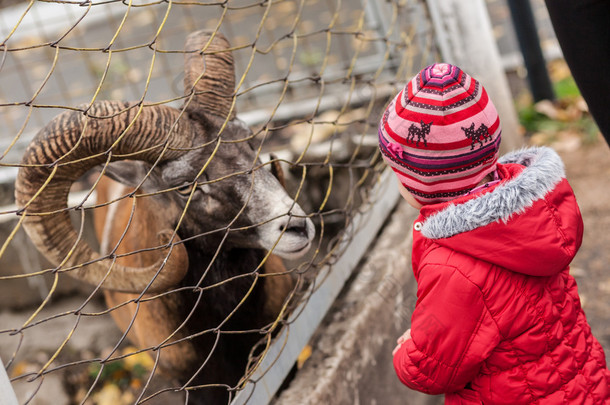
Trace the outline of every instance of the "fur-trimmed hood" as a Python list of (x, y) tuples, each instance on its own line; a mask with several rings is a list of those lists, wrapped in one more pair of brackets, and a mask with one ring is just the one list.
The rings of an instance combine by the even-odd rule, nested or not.
[(419, 219), (422, 236), (444, 246), (519, 272), (537, 275), (547, 275), (561, 270), (569, 264), (579, 247), (582, 237), (582, 219), (572, 191), (565, 178), (564, 166), (559, 156), (551, 148), (542, 147), (518, 150), (499, 159), (498, 170), (503, 181), (488, 192), (455, 200), (451, 203), (426, 206), (422, 208)]

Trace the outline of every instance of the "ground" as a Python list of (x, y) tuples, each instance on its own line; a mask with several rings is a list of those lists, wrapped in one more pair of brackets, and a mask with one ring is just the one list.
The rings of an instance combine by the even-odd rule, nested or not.
[(610, 205), (608, 201), (610, 186), (610, 147), (601, 139), (595, 143), (583, 145), (579, 148), (573, 150), (560, 152), (566, 166), (567, 176), (575, 192), (581, 211), (585, 226), (583, 244), (572, 264), (572, 273), (577, 281), (583, 307), (594, 334), (604, 347), (607, 361), (610, 361), (610, 273), (609, 268), (610, 264)]
[(567, 178), (574, 190), (584, 220), (584, 233), (582, 246), (571, 265), (571, 272), (578, 284), (581, 301), (594, 335), (604, 347), (607, 361), (610, 361), (610, 273), (608, 269), (610, 261), (610, 205), (608, 201), (610, 186), (610, 149), (593, 121), (565, 62), (561, 59), (550, 62), (548, 68), (553, 85), (556, 98), (554, 102), (544, 100), (533, 104), (525, 81), (513, 73), (508, 74), (509, 83), (525, 134), (525, 141), (531, 145), (545, 145), (553, 147), (561, 156), (565, 165)]

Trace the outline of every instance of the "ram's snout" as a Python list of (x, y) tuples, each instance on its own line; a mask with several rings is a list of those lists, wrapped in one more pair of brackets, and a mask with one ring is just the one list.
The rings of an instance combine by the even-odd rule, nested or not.
[(295, 259), (305, 254), (309, 249), (315, 236), (315, 228), (311, 220), (302, 209), (287, 193), (277, 179), (266, 170), (258, 170), (254, 176), (254, 182), (247, 212), (249, 221), (255, 224), (260, 224), (256, 227), (257, 237), (260, 247), (267, 250), (272, 250), (274, 254), (286, 259)]
[(299, 205), (295, 204), (289, 213), (268, 223), (270, 230), (264, 226), (259, 229), (262, 240), (275, 245), (273, 251), (277, 255), (286, 259), (295, 259), (300, 257), (306, 253), (311, 246), (315, 233), (315, 229), (312, 220), (307, 218)]

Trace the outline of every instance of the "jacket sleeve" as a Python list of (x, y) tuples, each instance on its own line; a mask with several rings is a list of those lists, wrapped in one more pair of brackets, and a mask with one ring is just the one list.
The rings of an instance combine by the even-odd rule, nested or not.
[(428, 264), (419, 272), (418, 287), (418, 298), (411, 322), (411, 337), (399, 348), (394, 357), (394, 366), (398, 377), (406, 385), (413, 389), (430, 394), (438, 394), (459, 391), (477, 374), (483, 362), (500, 341), (500, 333), (485, 304), (481, 290), (456, 268), (446, 265)]

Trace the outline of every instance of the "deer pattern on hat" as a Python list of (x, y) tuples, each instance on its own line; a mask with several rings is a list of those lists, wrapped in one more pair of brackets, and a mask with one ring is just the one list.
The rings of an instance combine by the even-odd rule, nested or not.
[(483, 123), (480, 124), (479, 128), (475, 130), (475, 124), (474, 122), (468, 127), (460, 127), (464, 132), (466, 137), (470, 139), (472, 143), (471, 146), (472, 151), (475, 147), (476, 143), (479, 142), (481, 147), (483, 147), (485, 142), (493, 138), (489, 132), (489, 128)]
[[(423, 140), (424, 146), (427, 147), (426, 137), (430, 132), (430, 128), (432, 124), (432, 121), (427, 124), (422, 120), (420, 120), (421, 127), (417, 127), (415, 123), (411, 124), (408, 130), (408, 134), (406, 140), (408, 142), (415, 142), (417, 147), (419, 145), (420, 140)], [(415, 136), (417, 136), (417, 140), (415, 141)]]

